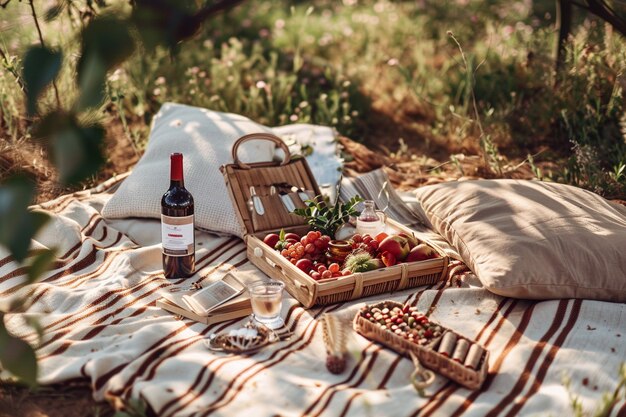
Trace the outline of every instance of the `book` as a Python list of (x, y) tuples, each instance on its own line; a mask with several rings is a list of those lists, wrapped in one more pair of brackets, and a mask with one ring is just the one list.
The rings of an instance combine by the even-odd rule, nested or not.
[(161, 293), (162, 297), (156, 301), (156, 306), (174, 314), (178, 315), (206, 324), (212, 324), (228, 320), (244, 317), (252, 313), (250, 298), (243, 283), (235, 277), (233, 273), (228, 273), (221, 279), (226, 283), (238, 290), (238, 294), (215, 307), (206, 311), (198, 308), (194, 309), (188, 300), (203, 291), (210, 290), (211, 285), (201, 290), (184, 290), (174, 289)]

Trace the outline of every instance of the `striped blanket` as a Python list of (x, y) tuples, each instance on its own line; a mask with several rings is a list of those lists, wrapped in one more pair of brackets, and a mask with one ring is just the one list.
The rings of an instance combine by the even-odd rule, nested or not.
[[(54, 217), (33, 248), (57, 246), (59, 259), (41, 282), (19, 289), (24, 271), (4, 254), (0, 259), (0, 297), (28, 294), (34, 302), (25, 313), (7, 316), (9, 330), (38, 346), (41, 383), (47, 384), (89, 379), (95, 399), (120, 403), (134, 398), (143, 400), (159, 416), (456, 416), (573, 415), (571, 396), (576, 396), (587, 411), (595, 407), (604, 392), (612, 391), (617, 384), (619, 364), (626, 359), (626, 309), (624, 305), (580, 300), (534, 302), (506, 299), (487, 293), (469, 275), (459, 287), (443, 283), (305, 311), (292, 297), (286, 297), (282, 314), (294, 337), (272, 345), (251, 356), (235, 356), (210, 352), (203, 345), (204, 336), (242, 324), (236, 320), (208, 326), (188, 320), (180, 320), (154, 306), (161, 293), (171, 287), (185, 285), (190, 281), (168, 281), (162, 276), (159, 221), (134, 219), (105, 222), (99, 212), (120, 179), (108, 181), (96, 189), (65, 196), (38, 207)], [(346, 370), (342, 375), (330, 375), (324, 367), (325, 353), (318, 317), (333, 312), (348, 323), (361, 305), (384, 299), (391, 299), (416, 305), (422, 311), (432, 310), (432, 319), (484, 344), (491, 352), (488, 378), (481, 391), (469, 391), (439, 376), (420, 398), (408, 380), (413, 368), (410, 361), (353, 333), (348, 343), (352, 354)], [(197, 234), (197, 279), (203, 283), (215, 280), (231, 269), (262, 276), (247, 260), (242, 240), (201, 233)], [(414, 210), (403, 206), (395, 192), (376, 197), (388, 198), (393, 216), (407, 223), (415, 223)], [(363, 176), (348, 186), (364, 195), (380, 188), (380, 176)], [(24, 323), (35, 317), (44, 329), (39, 343), (36, 332)], [(613, 406), (611, 416), (626, 415), (626, 401)]]

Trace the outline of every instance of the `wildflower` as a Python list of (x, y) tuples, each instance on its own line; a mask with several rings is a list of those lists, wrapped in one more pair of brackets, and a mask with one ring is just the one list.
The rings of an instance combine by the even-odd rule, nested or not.
[(350, 81), (347, 80), (342, 83), (342, 87), (345, 88), (349, 87), (351, 85)]
[(159, 96), (161, 93), (161, 89), (159, 88), (155, 88), (153, 91), (153, 95), (155, 96)]
[(206, 71), (202, 71), (197, 75), (201, 78), (205, 78), (207, 74)]
[(259, 31), (259, 36), (262, 38), (266, 38), (268, 37), (270, 33), (268, 29), (264, 28)]
[(387, 63), (389, 66), (397, 66), (399, 63), (398, 59), (394, 58), (392, 58), (388, 60)]
[(191, 68), (190, 69), (190, 73), (195, 75), (196, 74), (200, 71), (199, 67), (195, 66)]
[(190, 91), (189, 89), (189, 94), (191, 95), (195, 95), (196, 91), (195, 89), (191, 89)]
[(295, 122), (298, 120), (298, 116), (295, 114), (293, 114), (289, 117), (290, 121)]
[(256, 87), (259, 89), (264, 89), (266, 87), (266, 83), (262, 80), (260, 80), (256, 82)]
[(301, 103), (300, 101), (299, 107), (303, 109), (307, 107), (310, 104), (306, 101), (302, 101)]
[(155, 81), (155, 85), (161, 85), (165, 84), (166, 81), (165, 77), (161, 76), (159, 76)]
[(208, 49), (211, 49), (213, 46), (212, 40), (208, 39), (203, 42), (203, 46)]
[(285, 21), (282, 19), (277, 19), (275, 23), (275, 28), (281, 30), (279, 29), (283, 29), (285, 26)]

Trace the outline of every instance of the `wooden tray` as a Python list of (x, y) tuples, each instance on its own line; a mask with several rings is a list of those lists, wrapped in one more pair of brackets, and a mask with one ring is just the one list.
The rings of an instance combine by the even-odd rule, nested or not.
[[(423, 261), (400, 264), (363, 273), (356, 273), (349, 276), (316, 281), (299, 269), (277, 251), (265, 244), (262, 240), (267, 233), (277, 233), (282, 229), (302, 235), (309, 230), (304, 218), (279, 210), (280, 206), (276, 205), (262, 222), (254, 219), (254, 213), (249, 209), (250, 191), (251, 186), (258, 190), (265, 190), (272, 184), (286, 182), (307, 191), (313, 195), (319, 195), (320, 191), (304, 158), (292, 159), (287, 147), (281, 139), (271, 134), (260, 133), (243, 136), (233, 146), (233, 164), (224, 165), (221, 169), (239, 218), (246, 231), (247, 256), (250, 261), (271, 278), (285, 282), (287, 291), (306, 307), (336, 303), (387, 292), (426, 285), (434, 284), (446, 277), (449, 261), (448, 257), (440, 247), (427, 240), (424, 241), (436, 250), (440, 257)], [(271, 140), (283, 150), (285, 157), (282, 162), (246, 164), (239, 161), (237, 154), (238, 147), (245, 142), (257, 139)], [(387, 220), (387, 226), (395, 230), (411, 233), (412, 231), (394, 220)]]
[[(461, 363), (453, 360), (437, 351), (445, 333), (452, 332), (457, 336), (457, 342), (461, 339), (468, 341), (470, 345), (477, 343), (439, 324), (443, 331), (443, 335), (435, 339), (425, 346), (414, 343), (384, 329), (365, 318), (358, 312), (353, 321), (353, 327), (356, 332), (369, 339), (380, 343), (405, 356), (410, 357), (410, 352), (414, 353), (420, 361), (422, 365), (472, 390), (479, 389), (482, 385), (487, 375), (488, 369), (489, 352), (484, 346), (478, 345), (484, 352), (476, 369), (468, 368)], [(381, 308), (385, 305), (389, 308), (398, 307), (402, 308), (403, 304), (393, 301), (384, 301), (370, 306)]]

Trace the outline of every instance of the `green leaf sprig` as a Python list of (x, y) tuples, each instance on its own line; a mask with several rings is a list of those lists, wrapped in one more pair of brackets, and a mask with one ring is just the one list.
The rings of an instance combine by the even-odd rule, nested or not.
[(308, 224), (312, 230), (317, 230), (326, 235), (333, 237), (338, 227), (347, 222), (351, 216), (357, 216), (361, 213), (356, 210), (356, 205), (363, 201), (361, 197), (357, 195), (353, 197), (345, 203), (338, 202), (333, 206), (329, 206), (324, 203), (323, 197), (318, 195), (313, 199), (305, 202), (308, 207), (294, 210), (294, 214), (306, 218)]

